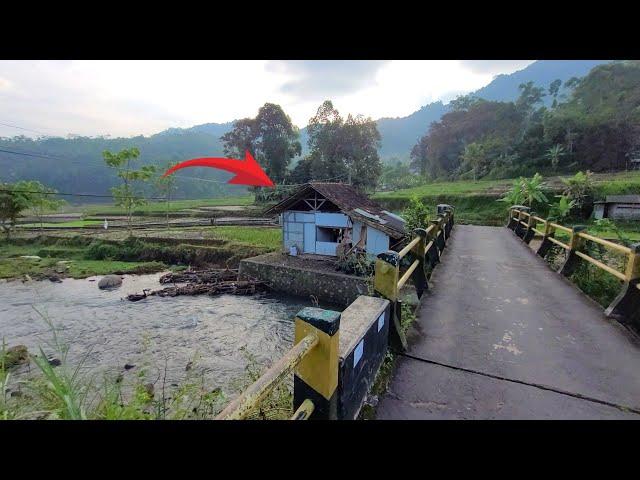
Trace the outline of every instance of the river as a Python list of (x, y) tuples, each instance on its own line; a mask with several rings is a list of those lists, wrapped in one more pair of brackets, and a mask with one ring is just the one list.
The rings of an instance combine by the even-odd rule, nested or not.
[(188, 363), (192, 361), (208, 386), (221, 388), (225, 391), (234, 390), (233, 384), (243, 377), (248, 358), (246, 351), (262, 364), (269, 364), (293, 344), (293, 320), (297, 312), (311, 303), (302, 298), (259, 293), (253, 296), (224, 295), (213, 297), (206, 296), (150, 297), (134, 303), (123, 299), (126, 295), (147, 288), (156, 289), (161, 287), (158, 280), (162, 273), (152, 275), (124, 276), (123, 284), (119, 289), (108, 291), (99, 290), (96, 277), (81, 280), (65, 279), (61, 284), (44, 281), (15, 281), (0, 283), (0, 334), (8, 346), (23, 344), (34, 354), (41, 345), (47, 354), (61, 358), (51, 347), (52, 331), (45, 318), (55, 325), (58, 336), (69, 348), (67, 363), (72, 366), (81, 363), (88, 374), (103, 370), (124, 371), (125, 364), (136, 365), (139, 369), (146, 361), (151, 382), (164, 375), (166, 364), (166, 383), (178, 383), (185, 377)]

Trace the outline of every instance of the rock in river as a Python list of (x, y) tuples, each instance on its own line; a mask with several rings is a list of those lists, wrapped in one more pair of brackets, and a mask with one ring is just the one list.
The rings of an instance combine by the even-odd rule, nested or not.
[(14, 367), (29, 362), (29, 353), (26, 346), (22, 345), (17, 345), (6, 350), (4, 362), (5, 362), (5, 367), (8, 368)]
[(101, 289), (107, 289), (116, 288), (122, 285), (122, 278), (117, 275), (106, 275), (99, 281), (98, 286)]

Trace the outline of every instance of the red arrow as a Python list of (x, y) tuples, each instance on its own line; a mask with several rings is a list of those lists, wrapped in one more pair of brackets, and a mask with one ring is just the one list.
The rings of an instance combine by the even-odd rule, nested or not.
[(213, 157), (198, 158), (184, 161), (179, 163), (168, 170), (164, 173), (163, 177), (167, 176), (180, 169), (195, 166), (216, 168), (228, 171), (237, 175), (227, 183), (234, 184), (256, 186), (275, 187), (275, 185), (262, 169), (247, 149), (244, 160)]

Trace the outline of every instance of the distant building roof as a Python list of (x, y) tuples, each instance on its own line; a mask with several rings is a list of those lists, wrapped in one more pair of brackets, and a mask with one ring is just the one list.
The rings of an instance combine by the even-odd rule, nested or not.
[(623, 203), (640, 204), (640, 195), (608, 195), (604, 201), (599, 201), (594, 203)]
[(313, 191), (320, 194), (352, 218), (388, 234), (391, 238), (398, 239), (405, 235), (404, 221), (398, 216), (386, 211), (382, 207), (365, 195), (350, 185), (338, 183), (325, 183), (311, 182), (302, 186), (291, 195), (265, 212), (269, 214), (278, 214), (283, 212)]

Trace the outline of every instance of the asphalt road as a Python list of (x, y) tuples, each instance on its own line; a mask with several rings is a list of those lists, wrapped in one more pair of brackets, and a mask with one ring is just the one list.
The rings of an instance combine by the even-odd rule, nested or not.
[(442, 257), (431, 278), (431, 288), (422, 298), (414, 327), (409, 333), (409, 357), (400, 357), (387, 394), (380, 399), (377, 410), (377, 419), (610, 419), (619, 418), (640, 419), (640, 415), (619, 406), (640, 410), (640, 340), (616, 322), (606, 318), (601, 307), (556, 273), (507, 228), (456, 225)]

